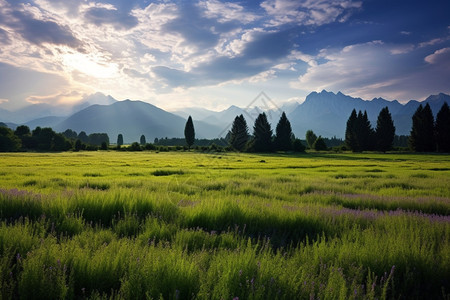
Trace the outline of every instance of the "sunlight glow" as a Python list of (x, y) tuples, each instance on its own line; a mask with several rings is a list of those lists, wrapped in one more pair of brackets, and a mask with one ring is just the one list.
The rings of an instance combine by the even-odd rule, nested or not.
[(93, 77), (98, 78), (111, 78), (119, 76), (119, 69), (117, 63), (112, 63), (104, 62), (104, 58), (97, 55), (77, 53), (70, 53), (63, 56), (63, 62), (66, 67), (71, 71), (76, 70)]

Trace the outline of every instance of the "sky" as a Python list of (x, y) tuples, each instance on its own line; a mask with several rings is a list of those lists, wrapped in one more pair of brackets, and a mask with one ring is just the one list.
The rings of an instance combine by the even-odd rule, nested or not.
[(431, 94), (450, 93), (450, 1), (378, 0), (285, 0), (239, 1), (204, 0), (187, 1), (111, 0), (0, 0), (0, 108), (12, 110), (32, 104), (74, 105), (91, 94), (100, 92), (118, 99), (143, 100), (168, 110), (196, 107), (218, 110), (234, 105), (245, 107), (261, 92), (265, 92), (276, 104), (292, 101), (302, 102), (310, 92), (324, 89), (366, 99), (377, 97), (404, 102), (413, 99), (422, 100)]

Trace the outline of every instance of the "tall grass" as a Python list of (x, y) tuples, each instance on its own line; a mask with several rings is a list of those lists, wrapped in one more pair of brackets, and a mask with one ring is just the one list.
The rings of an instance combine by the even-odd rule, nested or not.
[(43, 299), (102, 298), (130, 299), (330, 299), (450, 298), (450, 179), (448, 172), (450, 158), (446, 156), (357, 154), (292, 156), (288, 155), (253, 155), (223, 154), (219, 156), (190, 153), (102, 153), (7, 154), (0, 157), (3, 167), (0, 184), (0, 298)]

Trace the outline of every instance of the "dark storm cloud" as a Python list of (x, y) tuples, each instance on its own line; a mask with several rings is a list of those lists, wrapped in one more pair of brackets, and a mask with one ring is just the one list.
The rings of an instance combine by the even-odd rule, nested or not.
[(135, 27), (138, 23), (137, 18), (128, 14), (118, 10), (114, 10), (103, 8), (93, 7), (88, 10), (85, 14), (85, 18), (95, 25), (99, 26), (104, 24), (108, 24), (112, 25), (117, 29), (129, 29)]

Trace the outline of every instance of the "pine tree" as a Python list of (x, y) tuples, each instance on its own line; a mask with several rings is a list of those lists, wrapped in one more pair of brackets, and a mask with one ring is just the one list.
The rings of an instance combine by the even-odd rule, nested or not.
[(243, 115), (241, 114), (240, 116), (236, 116), (236, 117), (232, 125), (231, 131), (229, 133), (229, 142), (233, 148), (239, 151), (243, 151), (245, 148), (247, 144), (249, 138), (248, 127), (245, 119)]
[(312, 149), (313, 149), (313, 145), (316, 140), (317, 140), (317, 136), (316, 135), (312, 130), (308, 130), (306, 133), (306, 140), (309, 148)]
[(428, 103), (423, 108), (421, 104), (414, 114), (412, 118), (412, 128), (410, 136), (410, 146), (412, 150), (419, 152), (430, 152), (434, 151), (435, 147), (434, 134), (434, 118), (430, 107)]
[(361, 116), (360, 123), (361, 129), (360, 127), (360, 132), (358, 138), (360, 142), (361, 150), (361, 151), (372, 150), (375, 148), (375, 133), (371, 126), (371, 124), (368, 118), (367, 112), (365, 110), (364, 112)]
[(355, 109), (354, 108), (347, 122), (345, 136), (345, 142), (348, 148), (350, 148), (353, 152), (357, 152), (361, 150), (359, 150), (359, 145), (358, 141), (357, 136), (358, 117)]
[(283, 112), (278, 123), (276, 127), (276, 135), (274, 141), (274, 146), (276, 150), (281, 151), (288, 151), (292, 150), (292, 130), (291, 125), (284, 112)]
[(188, 146), (189, 150), (194, 143), (195, 139), (195, 131), (193, 123), (191, 116), (189, 116), (187, 121), (185, 127), (184, 133), (186, 142)]
[(123, 144), (124, 143), (123, 139), (123, 135), (121, 134), (119, 134), (117, 138), (117, 145), (119, 149)]
[(272, 151), (272, 130), (270, 124), (267, 119), (266, 113), (261, 113), (257, 118), (254, 125), (253, 130), (254, 128), (253, 137), (252, 150), (256, 152), (268, 152)]
[(384, 107), (379, 113), (377, 121), (377, 125), (375, 133), (376, 137), (376, 150), (380, 151), (385, 152), (392, 149), (392, 147), (395, 135), (395, 127), (390, 113), (388, 107)]
[(141, 135), (140, 140), (140, 144), (142, 145), (146, 145), (146, 140), (145, 135)]
[(436, 139), (437, 151), (442, 152), (450, 152), (450, 110), (448, 105), (445, 101), (437, 115), (436, 120), (435, 133), (436, 131)]

